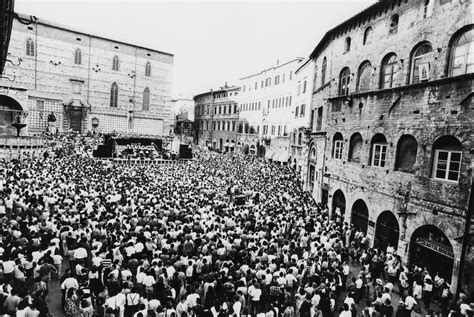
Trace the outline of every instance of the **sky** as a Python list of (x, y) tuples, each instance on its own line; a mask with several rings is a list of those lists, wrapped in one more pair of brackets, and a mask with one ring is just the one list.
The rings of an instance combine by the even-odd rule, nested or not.
[(227, 82), (228, 85), (238, 85), (238, 79), (259, 72), (276, 64), (278, 59), (281, 63), (297, 57), (307, 57), (327, 31), (372, 4), (376, 0), (323, 0), (280, 2), (263, 0), (259, 1), (236, 1), (226, 0), (207, 2), (191, 0), (186, 1), (138, 0), (119, 1), (115, 0), (15, 0), (15, 11), (58, 23), (89, 33), (174, 54), (172, 98), (191, 98), (197, 94), (221, 87)]

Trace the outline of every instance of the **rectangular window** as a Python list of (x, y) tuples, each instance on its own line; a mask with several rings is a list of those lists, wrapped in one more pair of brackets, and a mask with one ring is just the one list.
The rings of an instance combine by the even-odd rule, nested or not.
[(373, 146), (372, 165), (372, 166), (379, 167), (383, 167), (385, 166), (387, 145), (385, 144), (374, 144)]
[(72, 93), (75, 94), (79, 94), (79, 96), (82, 92), (82, 83), (81, 81), (77, 81), (73, 80), (72, 82), (71, 80)]
[(310, 164), (309, 180), (310, 190), (312, 191), (314, 189), (315, 177), (315, 166), (311, 165)]
[(289, 80), (292, 80), (292, 77), (293, 73), (294, 72), (290, 71), (289, 76)]
[(292, 96), (290, 96), (289, 99), (289, 106), (291, 106), (292, 102)]
[(271, 129), (271, 135), (275, 135), (275, 126), (272, 126)]
[(297, 95), (298, 97), (301, 93), (301, 84), (298, 84), (297, 91)]
[(295, 118), (297, 118), (299, 114), (299, 107), (297, 106), (295, 110)]
[(287, 127), (285, 124), (283, 131), (283, 135), (286, 136), (287, 136)]
[(257, 126), (256, 129), (256, 134), (259, 134), (260, 130), (259, 132), (260, 128), (259, 130), (260, 126)]
[(343, 140), (336, 140), (334, 144), (334, 158), (339, 160), (343, 159), (342, 158)]
[(265, 87), (264, 86), (264, 81), (262, 79), (261, 84), (261, 88)]
[(38, 112), (38, 115), (40, 119), (43, 119), (44, 110), (44, 106), (45, 104), (43, 100), (36, 100), (36, 108)]
[(302, 93), (304, 94), (306, 92), (306, 88), (307, 84), (306, 79), (303, 83), (303, 88)]
[(285, 82), (285, 73), (283, 73), (282, 76), (282, 83)]
[(300, 115), (301, 117), (305, 116), (305, 104), (304, 104), (302, 105), (301, 106), (300, 111)]
[(462, 152), (458, 151), (435, 150), (435, 164), (433, 164), (433, 177), (437, 179), (452, 181), (458, 182), (460, 171), (462, 155)]
[(275, 76), (274, 80), (274, 84), (277, 85), (280, 83), (280, 76), (278, 75), (276, 76)]
[(281, 126), (278, 126), (278, 136), (282, 135), (281, 134)]

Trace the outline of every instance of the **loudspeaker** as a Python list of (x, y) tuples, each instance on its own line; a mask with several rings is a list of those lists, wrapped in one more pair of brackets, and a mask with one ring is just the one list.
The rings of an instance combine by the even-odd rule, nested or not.
[(236, 206), (245, 205), (245, 195), (241, 195), (239, 196), (235, 196), (234, 201), (234, 203)]
[(180, 144), (179, 155), (180, 158), (187, 159), (192, 159), (192, 151), (189, 147), (188, 145), (184, 144)]
[(113, 147), (112, 146), (102, 145), (98, 145), (98, 149), (93, 151), (93, 156), (96, 157), (103, 158), (108, 157), (112, 157), (112, 151)]

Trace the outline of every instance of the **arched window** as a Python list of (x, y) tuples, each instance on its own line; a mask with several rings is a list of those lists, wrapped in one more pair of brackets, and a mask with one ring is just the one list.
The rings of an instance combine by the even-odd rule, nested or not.
[(119, 59), (117, 55), (116, 54), (113, 58), (113, 61), (112, 70), (118, 71), (119, 69)]
[(459, 35), (454, 41), (452, 45), (451, 54), (451, 76), (455, 76), (474, 72), (474, 26), (470, 26), (472, 27)]
[(387, 55), (386, 55), (382, 61), (381, 74), (381, 82), (380, 87), (381, 89), (388, 88), (392, 88), (394, 83), (396, 72), (397, 74), (397, 58), (396, 54), (392, 53), (391, 53)]
[(302, 145), (302, 134), (301, 131), (298, 135), (298, 145)]
[(314, 147), (312, 147), (310, 154), (310, 159), (315, 160), (316, 160), (316, 148)]
[(334, 159), (342, 160), (343, 141), (343, 138), (341, 133), (338, 132), (334, 135), (333, 140), (333, 150), (332, 155)]
[(361, 162), (361, 158), (363, 142), (362, 136), (358, 133), (356, 133), (351, 136), (350, 143), (348, 161), (350, 162), (359, 163)]
[(321, 73), (321, 86), (323, 86), (325, 82), (326, 70), (327, 65), (327, 61), (326, 57), (324, 57), (322, 62)]
[(147, 111), (149, 110), (150, 100), (150, 91), (148, 87), (146, 87), (143, 92), (143, 111)]
[(391, 17), (390, 22), (390, 26), (389, 33), (397, 33), (398, 30), (399, 18), (398, 14), (395, 14)]
[(432, 48), (429, 43), (425, 43), (420, 45), (415, 49), (412, 55), (411, 68), (411, 83), (418, 83), (422, 81), (427, 81), (430, 77), (430, 67), (432, 59)]
[(414, 165), (416, 161), (417, 152), (418, 146), (416, 139), (411, 135), (403, 135), (399, 140), (397, 146), (397, 150), (395, 166), (395, 170), (396, 170), (408, 173), (414, 173)]
[(384, 167), (386, 162), (387, 144), (386, 137), (382, 134), (377, 134), (372, 138), (371, 145), (370, 165), (377, 167)]
[(339, 94), (340, 96), (344, 96), (349, 94), (349, 90), (350, 74), (350, 69), (347, 67), (346, 67), (341, 71), (340, 75), (339, 88)]
[(365, 31), (364, 34), (363, 41), (363, 45), (370, 43), (372, 38), (372, 31), (373, 31), (372, 27), (369, 26)]
[(118, 86), (116, 82), (114, 82), (111, 87), (110, 100), (110, 107), (117, 108), (118, 104)]
[(149, 61), (146, 63), (145, 70), (145, 76), (149, 77), (150, 75), (151, 77), (151, 63)]
[(79, 65), (81, 64), (82, 56), (81, 51), (78, 47), (75, 52), (74, 63)]
[(35, 43), (32, 38), (28, 38), (26, 42), (26, 55), (29, 56), (35, 56)]
[(345, 39), (344, 48), (344, 53), (349, 52), (351, 48), (351, 39), (352, 38), (348, 37)]
[(462, 155), (462, 146), (459, 140), (452, 136), (443, 136), (436, 140), (433, 145), (433, 164), (432, 177), (436, 179), (458, 182), (460, 174)]
[(358, 70), (357, 85), (357, 90), (358, 92), (362, 92), (369, 91), (371, 88), (371, 75), (372, 75), (371, 71), (372, 69), (371, 64), (369, 61), (365, 61), (360, 65)]

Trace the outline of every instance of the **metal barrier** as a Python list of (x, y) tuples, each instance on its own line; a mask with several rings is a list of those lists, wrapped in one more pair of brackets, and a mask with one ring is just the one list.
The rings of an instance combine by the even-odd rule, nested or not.
[(136, 166), (145, 165), (178, 165), (187, 164), (193, 160), (191, 159), (168, 160), (160, 159), (135, 159), (107, 158), (101, 158), (102, 161), (112, 162), (113, 164), (126, 165)]

